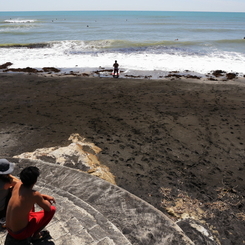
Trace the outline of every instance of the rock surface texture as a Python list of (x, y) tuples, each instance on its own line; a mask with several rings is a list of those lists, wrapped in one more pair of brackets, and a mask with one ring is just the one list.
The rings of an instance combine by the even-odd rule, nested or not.
[[(54, 196), (56, 200), (57, 211), (54, 218), (47, 228), (50, 232), (50, 238), (39, 244), (54, 245), (76, 245), (80, 244), (103, 245), (128, 245), (132, 244), (143, 245), (147, 245), (194, 244), (183, 232), (176, 224), (159, 211), (149, 204), (126, 191), (97, 177), (91, 176), (81, 171), (62, 166), (44, 162), (39, 160), (26, 160), (14, 158), (9, 160), (16, 162), (15, 175), (21, 171), (25, 166), (36, 165), (41, 171), (41, 175), (36, 187), (40, 192)], [(28, 240), (19, 243), (8, 237), (4, 245), (25, 244), (29, 244)], [(6, 231), (1, 231), (0, 236), (0, 241), (3, 245), (6, 235)]]

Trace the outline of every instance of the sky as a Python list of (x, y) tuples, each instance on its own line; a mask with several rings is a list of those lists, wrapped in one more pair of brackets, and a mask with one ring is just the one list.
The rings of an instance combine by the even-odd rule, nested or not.
[(0, 0), (0, 11), (58, 11), (65, 10), (63, 11), (76, 10), (138, 10), (179, 11), (200, 11), (223, 12), (245, 12), (245, 0), (125, 0), (121, 1), (109, 0), (45, 0), (10, 0), (6, 1)]

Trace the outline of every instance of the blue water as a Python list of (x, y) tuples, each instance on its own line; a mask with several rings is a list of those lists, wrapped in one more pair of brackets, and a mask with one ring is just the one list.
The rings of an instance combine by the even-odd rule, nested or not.
[[(17, 67), (23, 67), (27, 66), (38, 67), (50, 65), (62, 68), (96, 68), (100, 66), (110, 67), (115, 58), (120, 61), (120, 66), (127, 70), (156, 70), (169, 71), (175, 69), (182, 71), (189, 70), (204, 73), (214, 69), (220, 69), (244, 73), (245, 49), (245, 13), (180, 12), (148, 11), (52, 11), (48, 12), (0, 12), (0, 64), (10, 60)], [(16, 47), (16, 43), (21, 46)]]

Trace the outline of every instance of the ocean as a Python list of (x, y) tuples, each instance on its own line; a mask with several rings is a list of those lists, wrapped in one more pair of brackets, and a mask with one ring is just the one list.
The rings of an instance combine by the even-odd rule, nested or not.
[(245, 74), (245, 13), (201, 12), (137, 11), (49, 11), (45, 12), (0, 12), (0, 65), (6, 62), (13, 62), (12, 68), (21, 68), (30, 67), (34, 68), (51, 67), (59, 68), (63, 71), (93, 71), (101, 68), (112, 69), (112, 64), (117, 60), (124, 74), (152, 74), (156, 77), (172, 71), (184, 72), (188, 71), (197, 74), (204, 75), (214, 70), (223, 70), (227, 72), (236, 72), (240, 74)]

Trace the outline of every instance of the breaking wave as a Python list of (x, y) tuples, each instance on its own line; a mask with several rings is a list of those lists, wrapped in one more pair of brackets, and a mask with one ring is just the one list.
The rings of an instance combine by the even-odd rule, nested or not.
[(33, 23), (37, 21), (38, 20), (28, 19), (7, 19), (9, 20), (4, 20), (5, 23)]

